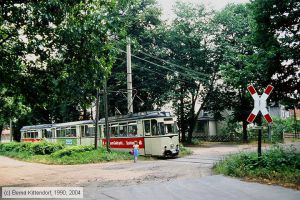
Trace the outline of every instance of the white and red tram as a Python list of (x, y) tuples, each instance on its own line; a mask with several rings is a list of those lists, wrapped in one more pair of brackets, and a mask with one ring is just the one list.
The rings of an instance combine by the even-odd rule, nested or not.
[[(117, 150), (128, 151), (132, 149), (134, 142), (138, 142), (141, 155), (162, 156), (176, 156), (179, 152), (179, 139), (177, 126), (175, 117), (168, 112), (158, 111), (152, 111), (150, 112), (143, 112), (127, 115), (112, 117), (108, 119), (110, 139), (110, 147)], [(51, 142), (60, 142), (69, 145), (83, 145), (94, 144), (95, 124), (91, 119), (86, 121), (80, 121), (64, 123), (50, 124), (30, 126), (24, 126), (21, 130), (21, 141), (27, 142), (38, 141), (42, 139)], [(105, 126), (104, 119), (100, 119), (97, 131), (101, 146), (106, 146)], [(34, 139), (30, 137), (34, 135)], [(36, 134), (31, 134), (33, 132)]]

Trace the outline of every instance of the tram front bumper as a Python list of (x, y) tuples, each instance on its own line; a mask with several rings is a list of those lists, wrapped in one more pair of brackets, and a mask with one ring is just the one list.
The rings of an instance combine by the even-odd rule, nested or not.
[(167, 150), (166, 145), (163, 152), (164, 157), (165, 156), (170, 156), (175, 157), (173, 156), (178, 156), (179, 152), (179, 147), (177, 144), (176, 148), (168, 149)]

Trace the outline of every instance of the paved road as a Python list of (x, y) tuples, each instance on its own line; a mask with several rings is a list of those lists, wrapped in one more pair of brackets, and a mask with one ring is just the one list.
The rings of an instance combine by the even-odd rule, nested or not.
[(300, 200), (300, 191), (285, 188), (278, 186), (273, 186), (241, 181), (237, 179), (230, 178), (219, 175), (209, 176), (197, 179), (177, 180), (165, 183), (159, 183), (139, 185), (123, 187), (101, 188), (84, 188), (84, 198), (87, 199), (114, 200), (161, 200), (190, 200), (194, 199), (201, 200), (253, 200)]

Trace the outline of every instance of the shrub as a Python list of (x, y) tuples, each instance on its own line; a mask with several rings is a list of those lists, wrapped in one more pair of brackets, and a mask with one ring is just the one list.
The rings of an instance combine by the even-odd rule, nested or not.
[(5, 152), (26, 152), (35, 155), (48, 155), (53, 153), (54, 152), (64, 148), (64, 145), (56, 143), (43, 142), (33, 143), (19, 143), (14, 142), (10, 143), (0, 144), (0, 151)]
[(58, 151), (55, 152), (51, 155), (54, 157), (60, 157), (69, 156), (73, 154), (74, 153), (90, 151), (94, 150), (94, 146), (92, 145), (87, 145), (85, 146), (77, 146), (67, 147)]
[(285, 183), (300, 184), (300, 170), (297, 168), (300, 162), (300, 155), (296, 153), (296, 148), (292, 146), (290, 147), (286, 147), (278, 145), (274, 145), (267, 151), (263, 153), (261, 158), (259, 160), (256, 152), (241, 153), (234, 155), (229, 156), (215, 166), (215, 171), (218, 173), (222, 173), (226, 175), (238, 177), (248, 177), (253, 178), (273, 180)]

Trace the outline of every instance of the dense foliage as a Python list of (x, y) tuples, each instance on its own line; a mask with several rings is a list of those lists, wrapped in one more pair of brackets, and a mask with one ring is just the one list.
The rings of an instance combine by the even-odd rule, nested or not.
[(229, 176), (242, 177), (256, 179), (262, 181), (266, 181), (272, 183), (279, 183), (284, 185), (288, 184), (297, 185), (299, 186), (300, 182), (300, 155), (296, 151), (296, 147), (285, 147), (277, 145), (263, 153), (260, 161), (258, 160), (257, 153), (253, 152), (243, 153), (232, 155), (226, 158), (215, 166), (215, 171)]
[(40, 143), (17, 143), (13, 142), (11, 143), (4, 143), (0, 144), (0, 152), (25, 152), (29, 154), (36, 155), (49, 155), (64, 148), (64, 147), (62, 144), (56, 143), (38, 142)]
[(108, 152), (103, 148), (99, 148), (95, 150), (93, 146), (76, 146), (66, 147), (60, 144), (43, 142), (37, 143), (12, 143), (0, 144), (0, 155), (4, 155), (10, 157), (26, 161), (43, 163), (48, 164), (77, 164), (94, 163), (111, 161), (116, 160), (129, 160), (133, 157), (127, 152)]

